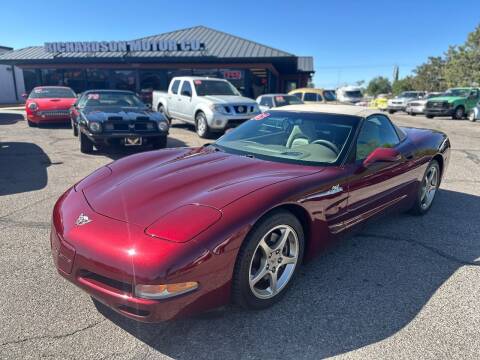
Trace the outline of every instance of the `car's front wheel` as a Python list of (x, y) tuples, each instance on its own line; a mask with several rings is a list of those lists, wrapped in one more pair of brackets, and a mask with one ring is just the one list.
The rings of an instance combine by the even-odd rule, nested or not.
[(204, 113), (200, 111), (201, 112), (198, 112), (195, 118), (196, 131), (198, 135), (202, 138), (208, 138), (210, 135), (210, 129), (208, 125), (207, 119)]
[(439, 186), (440, 185), (441, 175), (439, 163), (435, 160), (432, 160), (429, 165), (425, 173), (419, 188), (415, 202), (411, 210), (412, 213), (416, 215), (422, 215), (426, 213), (430, 209), (432, 205)]
[(268, 307), (279, 301), (291, 284), (302, 260), (304, 249), (304, 235), (302, 226), (297, 218), (288, 211), (276, 211), (257, 223), (247, 237), (238, 254), (234, 272), (232, 297), (234, 302), (248, 309), (260, 309)]
[(79, 134), (80, 146), (80, 151), (87, 154), (93, 152), (93, 144), (91, 140), (83, 133), (80, 130)]
[(465, 110), (463, 106), (458, 106), (455, 110), (453, 117), (453, 119), (455, 119), (460, 120), (464, 118), (465, 114)]

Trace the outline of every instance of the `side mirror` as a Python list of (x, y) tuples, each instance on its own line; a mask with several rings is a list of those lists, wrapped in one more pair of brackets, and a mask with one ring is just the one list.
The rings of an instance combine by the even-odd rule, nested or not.
[(26, 93), (22, 93), (21, 96), (25, 101), (28, 97), (28, 94)]
[(377, 148), (363, 161), (363, 165), (364, 167), (368, 167), (371, 165), (375, 163), (382, 162), (394, 162), (399, 161), (401, 157), (400, 153), (396, 150), (392, 148)]

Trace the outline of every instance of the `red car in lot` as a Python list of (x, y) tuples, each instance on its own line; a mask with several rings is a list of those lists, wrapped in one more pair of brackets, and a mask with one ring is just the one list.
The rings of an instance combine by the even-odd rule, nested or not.
[(376, 215), (392, 210), (408, 210), (417, 215), (425, 214), (431, 207), (449, 160), (450, 142), (444, 133), (429, 130), (397, 127), (383, 113), (345, 105), (293, 105), (258, 115), (222, 137), (214, 143), (197, 148), (181, 148), (147, 152), (123, 158), (99, 169), (65, 192), (57, 202), (53, 211), (51, 238), (52, 254), (59, 273), (101, 302), (129, 318), (146, 322), (169, 320), (222, 305), (232, 301), (248, 309), (260, 309), (271, 305), (280, 299), (292, 282), (302, 261), (310, 259), (342, 234)]
[(70, 109), (77, 99), (75, 92), (70, 87), (50, 86), (41, 86), (33, 89), (26, 100), (25, 107), (27, 116), (28, 126), (33, 127), (45, 123), (70, 122)]

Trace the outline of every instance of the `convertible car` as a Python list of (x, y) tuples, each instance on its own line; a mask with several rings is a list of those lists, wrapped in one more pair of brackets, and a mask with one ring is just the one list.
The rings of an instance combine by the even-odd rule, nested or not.
[(311, 258), (344, 233), (374, 216), (394, 209), (422, 215), (430, 209), (449, 161), (450, 145), (448, 137), (443, 133), (429, 130), (397, 127), (381, 112), (347, 105), (291, 105), (259, 115), (226, 134), (215, 142), (201, 147), (168, 149), (137, 154), (121, 159), (99, 169), (66, 191), (57, 202), (53, 211), (51, 237), (52, 254), (59, 273), (96, 299), (129, 318), (145, 322), (155, 322), (177, 318), (223, 305), (232, 301), (248, 309), (263, 309), (281, 299), (293, 281), (301, 263)]

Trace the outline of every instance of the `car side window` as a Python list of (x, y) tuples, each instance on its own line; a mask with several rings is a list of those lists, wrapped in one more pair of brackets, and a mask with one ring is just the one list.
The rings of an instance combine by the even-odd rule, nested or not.
[(172, 83), (172, 87), (171, 90), (173, 94), (177, 94), (178, 92), (179, 86), (180, 84), (180, 80), (175, 80), (173, 84)]
[(292, 94), (298, 98), (298, 99), (302, 100), (302, 93), (299, 92), (297, 93)]
[(259, 104), (262, 106), (267, 106), (267, 97), (264, 96), (260, 98), (260, 100)]
[(181, 91), (181, 95), (187, 96), (191, 97), (192, 95), (192, 88), (189, 81), (185, 80), (182, 85)]
[(479, 95), (478, 90), (474, 89), (476, 90), (472, 90), (471, 95), (472, 97), (477, 98), (478, 98)]
[(85, 105), (87, 100), (87, 96), (85, 96), (83, 95), (77, 102), (77, 107), (79, 108), (83, 108)]
[(363, 160), (378, 147), (390, 148), (395, 147), (400, 141), (398, 135), (389, 119), (381, 115), (373, 115), (365, 120), (358, 136), (356, 147), (356, 160)]
[(317, 94), (315, 93), (304, 93), (304, 101), (317, 101)]
[(265, 106), (272, 107), (274, 107), (274, 105), (272, 97), (266, 97), (264, 98), (265, 100)]

